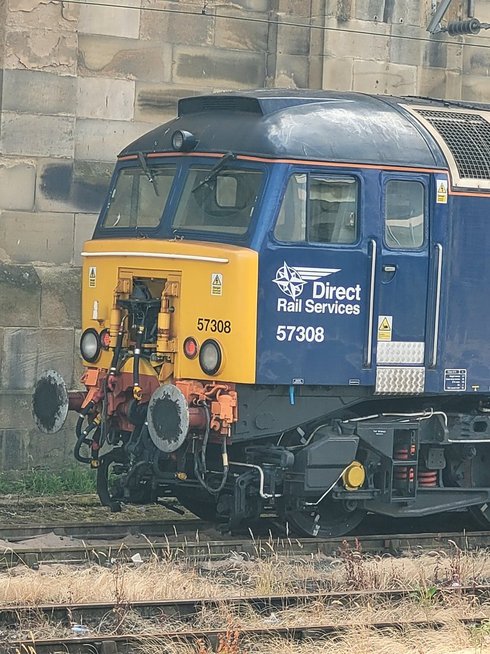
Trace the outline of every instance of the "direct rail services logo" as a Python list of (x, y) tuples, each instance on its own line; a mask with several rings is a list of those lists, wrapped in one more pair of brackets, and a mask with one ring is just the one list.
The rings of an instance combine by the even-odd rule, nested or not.
[[(294, 266), (290, 266), (285, 262), (277, 269), (275, 278), (271, 281), (277, 285), (283, 294), (291, 299), (284, 297), (277, 298), (277, 311), (292, 313), (319, 313), (353, 315), (360, 315), (361, 288), (360, 284), (349, 286), (334, 285), (323, 279), (341, 271), (342, 269)], [(305, 288), (310, 291), (310, 297), (306, 298), (302, 297)], [(327, 302), (319, 302), (315, 300), (327, 300)]]

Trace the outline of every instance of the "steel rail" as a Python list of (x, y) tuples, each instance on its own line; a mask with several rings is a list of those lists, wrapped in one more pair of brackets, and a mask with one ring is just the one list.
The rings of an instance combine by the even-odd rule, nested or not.
[(209, 524), (199, 519), (181, 517), (183, 518), (156, 520), (141, 520), (136, 521), (132, 520), (108, 522), (68, 522), (21, 525), (0, 525), (0, 539), (16, 542), (51, 533), (60, 536), (82, 539), (108, 539), (121, 538), (128, 535), (165, 536), (166, 532), (173, 535), (180, 530), (193, 531), (209, 528)]
[[(101, 620), (112, 612), (120, 616), (129, 612), (136, 613), (146, 618), (154, 616), (176, 619), (186, 619), (197, 616), (201, 610), (216, 609), (223, 606), (237, 608), (244, 606), (262, 614), (271, 610), (282, 610), (299, 606), (303, 607), (313, 604), (323, 604), (342, 603), (345, 607), (352, 603), (359, 604), (366, 600), (396, 601), (412, 598), (421, 602), (426, 596), (426, 590), (422, 588), (399, 588), (395, 589), (361, 590), (351, 591), (327, 591), (281, 595), (243, 596), (155, 600), (143, 600), (119, 602), (72, 603), (63, 604), (56, 603), (33, 605), (0, 605), (0, 624), (7, 624), (11, 627), (30, 618), (34, 619), (42, 617), (44, 627), (46, 618), (68, 626), (73, 623), (87, 624), (87, 620)], [(443, 587), (430, 588), (430, 600), (435, 602), (449, 595), (456, 595), (484, 600), (490, 597), (490, 584)]]
[(301, 556), (320, 555), (337, 556), (344, 551), (360, 550), (364, 553), (379, 554), (388, 553), (397, 555), (406, 552), (420, 552), (430, 550), (448, 551), (486, 548), (490, 547), (490, 531), (470, 532), (451, 532), (422, 534), (374, 535), (326, 539), (304, 538), (260, 538), (254, 539), (249, 536), (220, 541), (191, 539), (178, 541), (127, 543), (70, 545), (65, 547), (36, 547), (22, 546), (0, 549), (0, 568), (11, 567), (18, 564), (36, 566), (42, 563), (80, 563), (95, 562), (101, 564), (107, 564), (116, 560), (127, 561), (138, 552), (143, 560), (168, 559), (180, 558), (191, 561), (198, 561), (227, 558), (236, 553), (252, 558), (265, 557), (272, 555)]
[[(221, 629), (207, 629), (163, 631), (157, 631), (150, 633), (79, 637), (75, 638), (18, 640), (0, 643), (4, 654), (34, 651), (38, 654), (53, 654), (53, 652), (62, 652), (66, 654), (124, 654), (134, 654), (136, 645), (144, 649), (145, 643), (152, 644), (154, 648), (156, 642), (160, 641), (167, 646), (169, 642), (195, 642), (200, 639), (215, 645), (220, 637), (227, 631), (225, 627)], [(333, 637), (360, 627), (376, 630), (404, 630), (408, 628), (427, 629), (440, 629), (454, 624), (455, 620), (448, 621), (440, 620), (408, 620), (402, 621), (365, 622), (340, 624), (322, 623), (291, 626), (270, 626), (258, 628), (235, 627), (240, 638), (263, 637), (283, 637), (299, 641), (307, 639), (316, 640), (325, 637)], [(479, 626), (489, 621), (490, 614), (476, 617), (462, 616), (456, 620), (461, 624), (469, 626)]]

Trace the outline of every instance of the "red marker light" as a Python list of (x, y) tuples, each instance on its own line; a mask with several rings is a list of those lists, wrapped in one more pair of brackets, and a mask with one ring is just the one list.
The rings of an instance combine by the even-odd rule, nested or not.
[(190, 359), (194, 359), (198, 353), (198, 345), (196, 341), (193, 337), (189, 337), (185, 339), (183, 346), (185, 356)]
[(100, 342), (102, 347), (107, 350), (110, 346), (111, 338), (110, 333), (108, 329), (104, 329), (100, 334)]

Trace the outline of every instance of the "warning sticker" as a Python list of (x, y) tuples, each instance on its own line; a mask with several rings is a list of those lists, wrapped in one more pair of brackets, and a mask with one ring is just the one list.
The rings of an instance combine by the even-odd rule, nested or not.
[(437, 190), (436, 203), (446, 204), (448, 200), (448, 185), (447, 180), (438, 179), (440, 180), (436, 180)]
[(223, 275), (219, 273), (211, 273), (211, 296), (221, 296), (223, 287)]
[(392, 328), (393, 316), (378, 316), (378, 341), (392, 341)]
[(96, 286), (96, 267), (90, 267), (89, 270), (89, 282), (88, 284), (90, 288), (95, 288)]

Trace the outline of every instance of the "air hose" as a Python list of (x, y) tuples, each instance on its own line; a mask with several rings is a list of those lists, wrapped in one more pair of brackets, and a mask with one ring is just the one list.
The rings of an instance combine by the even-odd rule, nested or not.
[(81, 446), (84, 444), (90, 447), (93, 442), (87, 437), (91, 432), (99, 426), (99, 421), (95, 420), (90, 423), (85, 430), (82, 431), (83, 422), (88, 414), (94, 407), (94, 402), (90, 402), (80, 411), (75, 430), (77, 439), (74, 451), (75, 459), (83, 463), (90, 463), (92, 458), (85, 457), (80, 454)]
[(218, 487), (213, 487), (208, 484), (205, 479), (206, 465), (206, 455), (209, 436), (210, 413), (208, 407), (204, 404), (203, 406), (207, 417), (205, 434), (199, 458), (197, 451), (195, 454), (194, 461), (194, 474), (199, 482), (207, 492), (213, 495), (218, 495), (223, 489), (227, 481), (229, 470), (229, 466), (227, 448), (227, 441), (226, 436), (222, 438), (221, 452), (222, 454), (223, 469), (221, 481)]

